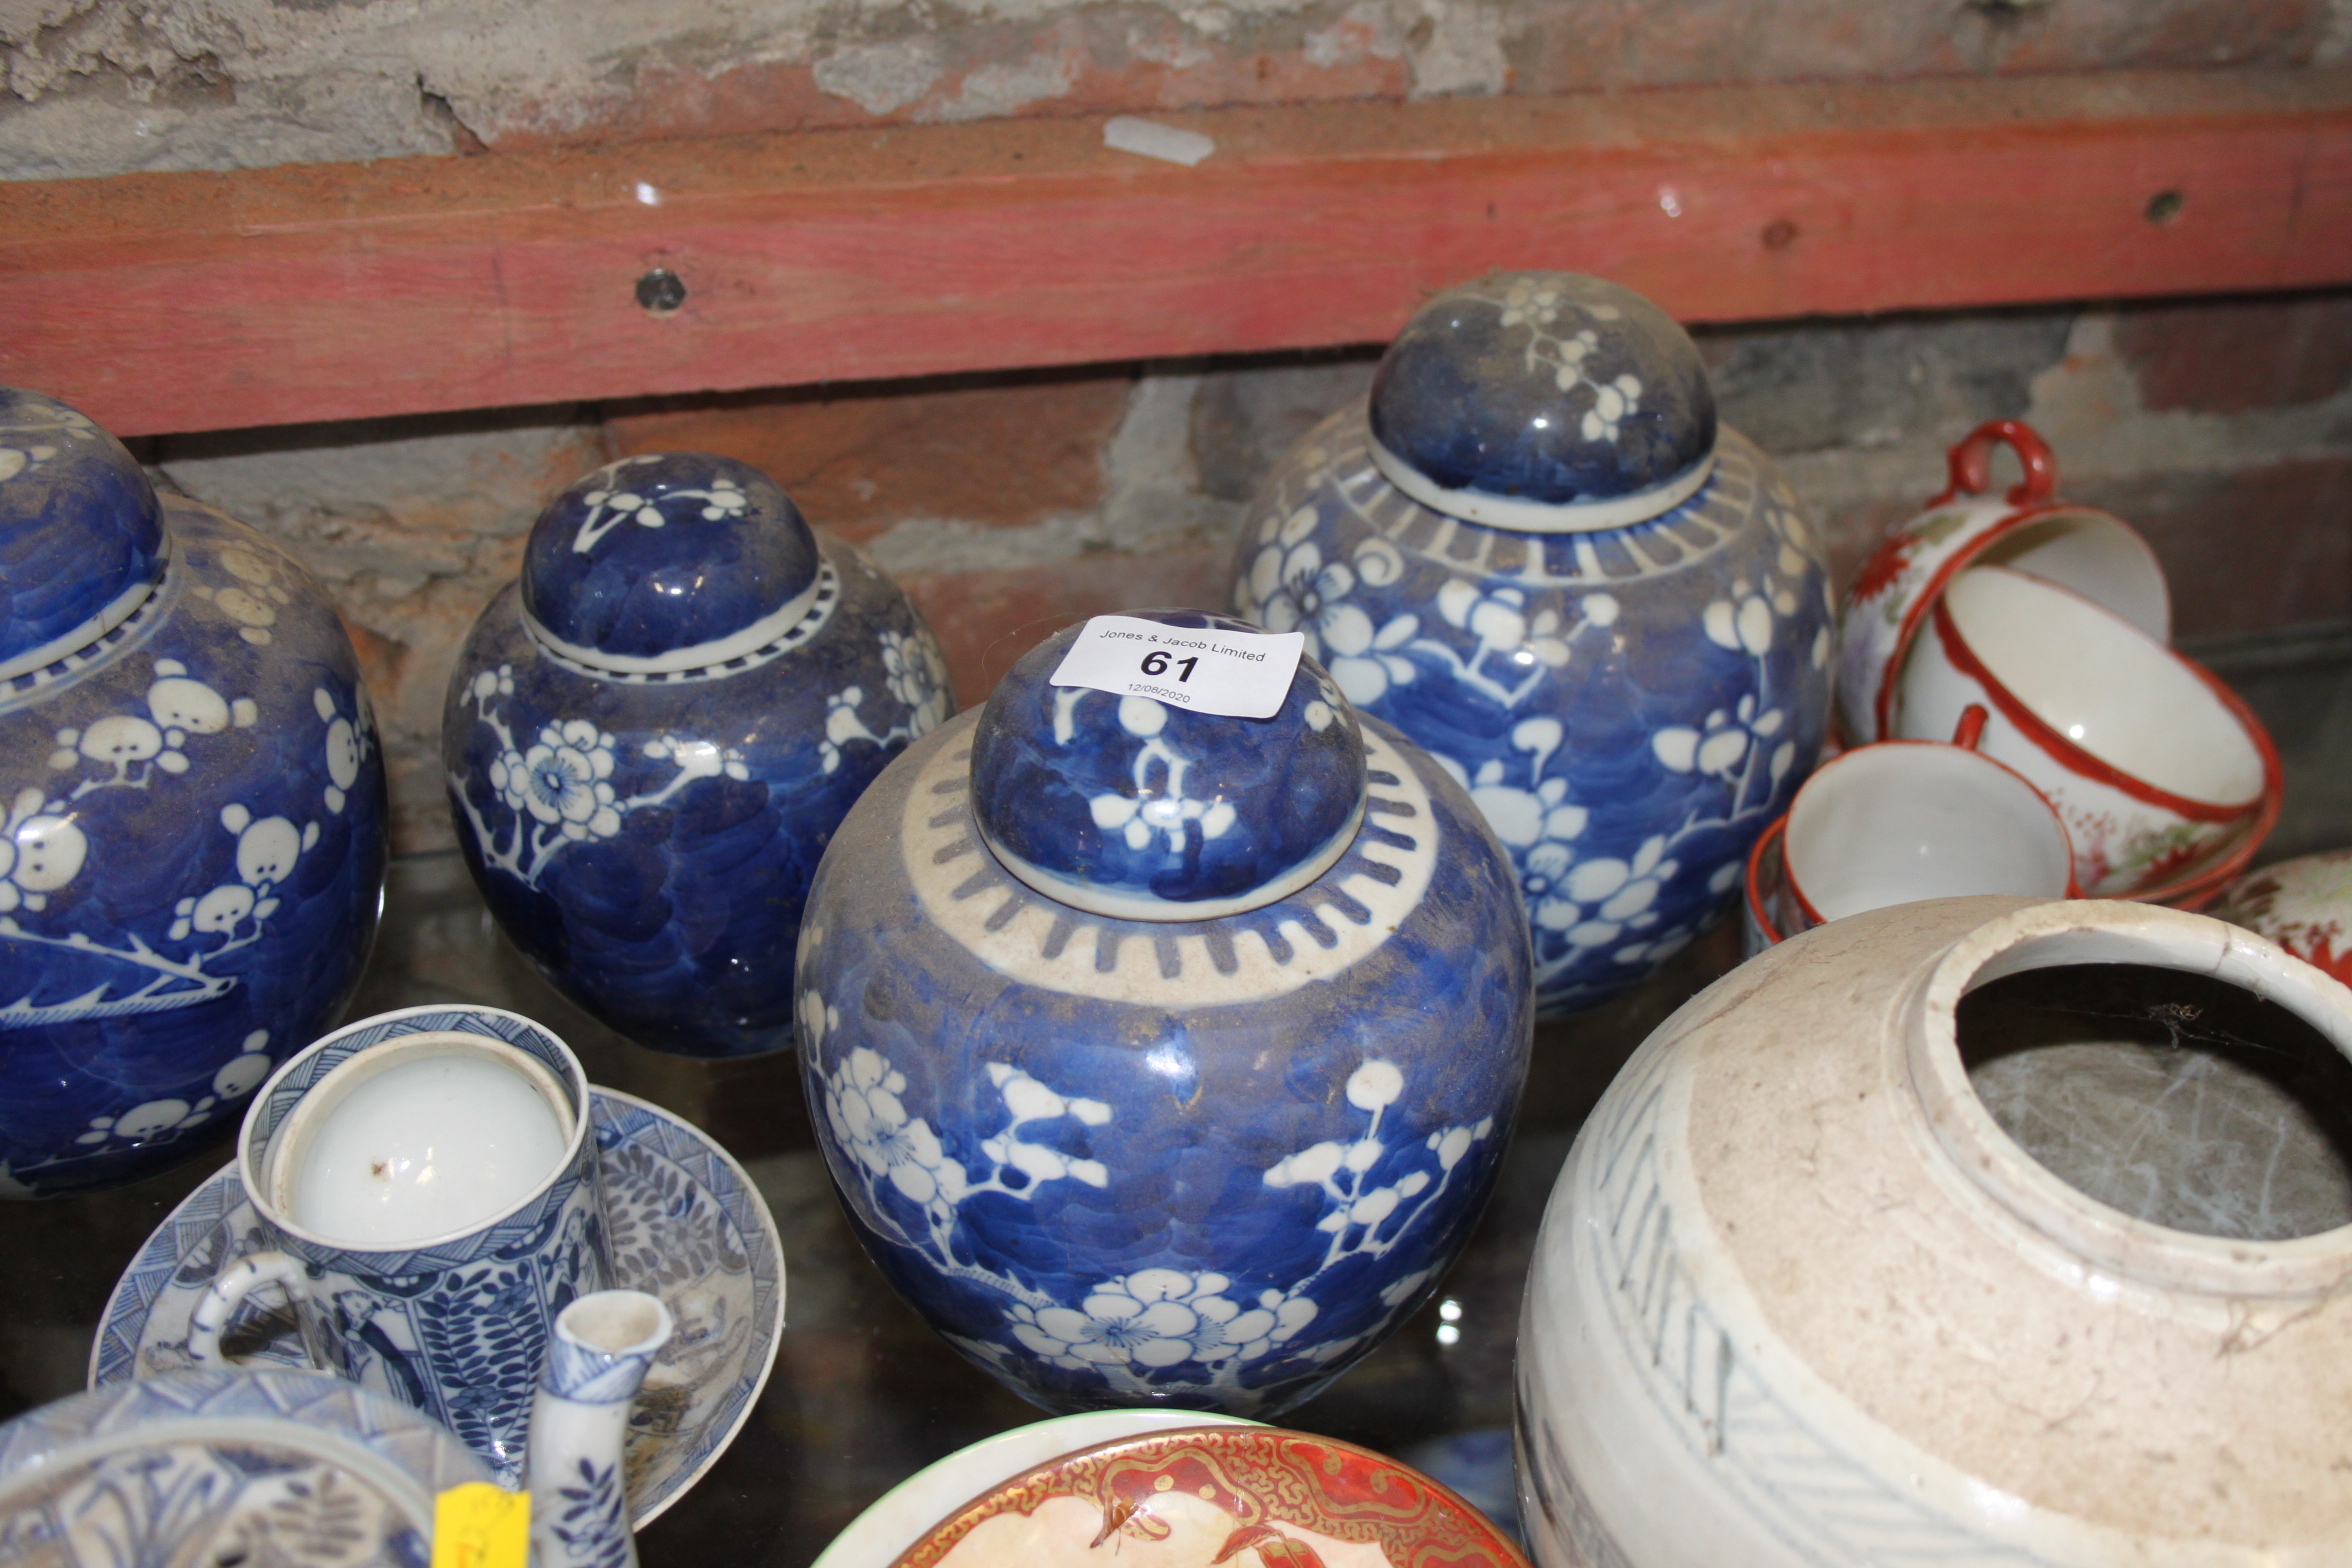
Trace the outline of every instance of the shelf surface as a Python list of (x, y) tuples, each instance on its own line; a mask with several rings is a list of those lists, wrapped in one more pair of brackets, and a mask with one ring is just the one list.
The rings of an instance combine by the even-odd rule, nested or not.
[[(865, 1506), (922, 1465), (993, 1432), (1042, 1417), (939, 1341), (858, 1250), (812, 1139), (792, 1054), (716, 1064), (659, 1056), (631, 1045), (560, 999), (496, 933), (455, 854), (396, 861), (383, 931), (351, 1016), (457, 999), (508, 1007), (547, 1023), (577, 1049), (594, 1081), (662, 1103), (712, 1132), (741, 1160), (767, 1200), (783, 1235), (789, 1319), (771, 1383), (736, 1443), (697, 1488), (639, 1538), (645, 1568), (729, 1563), (749, 1568), (799, 1568)], [(1630, 1052), (1674, 1007), (1738, 959), (1737, 931), (1726, 924), (1629, 997), (1539, 1031), (1526, 1097), (1496, 1192), (1470, 1244), (1435, 1299), (1377, 1351), (1282, 1423), (1428, 1462), (1433, 1442), (1494, 1459), (1508, 1453), (1493, 1440), (1511, 1418), (1511, 1366), (1529, 1252), (1555, 1177), (1586, 1114)], [(157, 1221), (232, 1153), (233, 1121), (180, 1169), (111, 1195), (0, 1207), (0, 1418), (80, 1388), (98, 1315), (119, 1273)], [(2352, 843), (2352, 629), (2317, 636), (2253, 638), (2194, 650), (2238, 686), (2278, 738), (2287, 772), (2288, 809), (2264, 859)]]
[(1432, 289), (1497, 267), (1549, 266), (1608, 274), (1691, 320), (1765, 319), (2081, 299), (2271, 290), (2352, 283), (2352, 69), (2146, 73), (1662, 90), (1617, 94), (1232, 109), (1161, 117), (1215, 138), (1215, 153), (1190, 169), (1104, 147), (1099, 118), (1049, 119), (639, 143), (559, 151), (0, 184), (0, 381), (54, 393), (122, 435), (1037, 366), (1296, 349), (1386, 339)]

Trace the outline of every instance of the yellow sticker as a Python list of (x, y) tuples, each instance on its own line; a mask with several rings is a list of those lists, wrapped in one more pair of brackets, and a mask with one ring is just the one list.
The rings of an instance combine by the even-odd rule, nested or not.
[(527, 1568), (530, 1531), (530, 1498), (528, 1492), (510, 1492), (494, 1484), (477, 1482), (459, 1485), (437, 1495), (431, 1568)]

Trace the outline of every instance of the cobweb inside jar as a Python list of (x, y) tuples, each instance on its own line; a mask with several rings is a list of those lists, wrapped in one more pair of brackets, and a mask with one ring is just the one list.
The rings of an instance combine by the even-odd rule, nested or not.
[(2201, 1235), (2252, 1241), (2282, 1241), (2352, 1224), (2352, 1065), (2319, 1030), (2290, 1011), (2235, 985), (2189, 972), (2126, 963), (2037, 968), (1988, 982), (1961, 999), (1957, 1041), (1973, 1087), (1998, 1124), (2037, 1162), (2087, 1196), (2142, 1221)]

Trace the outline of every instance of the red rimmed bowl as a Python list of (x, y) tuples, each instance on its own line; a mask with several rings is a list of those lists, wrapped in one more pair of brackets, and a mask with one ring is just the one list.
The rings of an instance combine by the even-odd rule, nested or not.
[(1925, 899), (1993, 893), (2052, 898), (2080, 898), (2066, 826), (2048, 799), (2018, 772), (1975, 750), (1987, 716), (1973, 708), (1953, 742), (1893, 741), (1856, 748), (1815, 769), (1785, 815), (1770, 827), (1750, 855), (1744, 916), (1749, 956), (1798, 931), (1873, 909)]
[[(2161, 568), (2147, 542), (2123, 520), (2098, 509), (2058, 502), (2056, 459), (2037, 433), (2019, 420), (1986, 422), (1949, 451), (1949, 486), (1915, 517), (1892, 531), (1859, 571), (1841, 613), (1836, 697), (1840, 726), (1852, 746), (1894, 738), (1893, 710), (1900, 674), (1938, 599), (1961, 571), (1975, 564), (2005, 565), (2071, 589), (2164, 643), (2170, 636), (2170, 599)], [(2004, 496), (1989, 494), (1991, 455), (2003, 444), (2017, 453), (2025, 478)]]
[(1970, 705), (1989, 711), (1979, 749), (2021, 774), (2056, 806), (2073, 844), (2076, 877), (2088, 896), (2192, 904), (2206, 898), (2250, 859), (2276, 813), (2282, 780), (2275, 748), (2251, 710), (2215, 676), (2101, 605), (2037, 576), (1998, 566), (1977, 566), (1953, 578), (1930, 611), (1930, 631), (1912, 646), (1899, 685), (1894, 725), (1900, 737), (1926, 739), (1948, 734)]
[(1071, 1453), (994, 1486), (945, 1518), (898, 1558), (894, 1568), (1098, 1568), (1109, 1562), (1188, 1568), (1255, 1561), (1269, 1568), (1335, 1568), (1382, 1563), (1401, 1568), (1527, 1568), (1526, 1559), (1479, 1511), (1443, 1485), (1394, 1460), (1342, 1441), (1277, 1428), (1226, 1426), (1144, 1434)]

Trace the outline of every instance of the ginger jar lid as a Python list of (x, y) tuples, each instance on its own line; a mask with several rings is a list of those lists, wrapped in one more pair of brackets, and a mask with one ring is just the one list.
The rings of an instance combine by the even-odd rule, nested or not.
[(542, 510), (526, 545), (521, 590), (527, 628), (543, 648), (593, 669), (634, 675), (699, 670), (750, 655), (788, 633), (815, 605), (824, 572), (813, 532), (782, 487), (749, 464), (713, 454), (678, 452), (623, 458), (574, 483)]
[[(1355, 714), (1319, 665), (1302, 657), (1281, 707), (1270, 719), (1252, 719), (1189, 711), (1154, 698), (1051, 683), (1080, 627), (1071, 627), (1023, 657), (996, 688), (976, 723), (971, 768), (971, 801), (982, 838), (1006, 870), (1040, 894), (1090, 913), (1119, 919), (1181, 921), (1217, 919), (1278, 901), (1309, 885), (1344, 854), (1361, 825), (1366, 799), (1366, 751)], [(1252, 623), (1192, 611), (1142, 610), (1121, 613), (1169, 626), (1260, 633)]]
[(168, 548), (157, 495), (138, 463), (119, 442), (87, 417), (56, 399), (22, 389), (0, 388), (0, 681), (36, 670), (85, 648), (130, 617), (163, 578)]
[(1718, 428), (1711, 387), (1697, 347), (1679, 324), (1643, 296), (1604, 279), (1566, 272), (1524, 271), (1495, 274), (1438, 294), (1417, 312), (1383, 356), (1373, 385), (1369, 414), (1372, 457), (1385, 478), (1419, 503), (1456, 518), (1524, 532), (1561, 533), (1624, 527), (1670, 511), (1699, 490), (1712, 470)]

